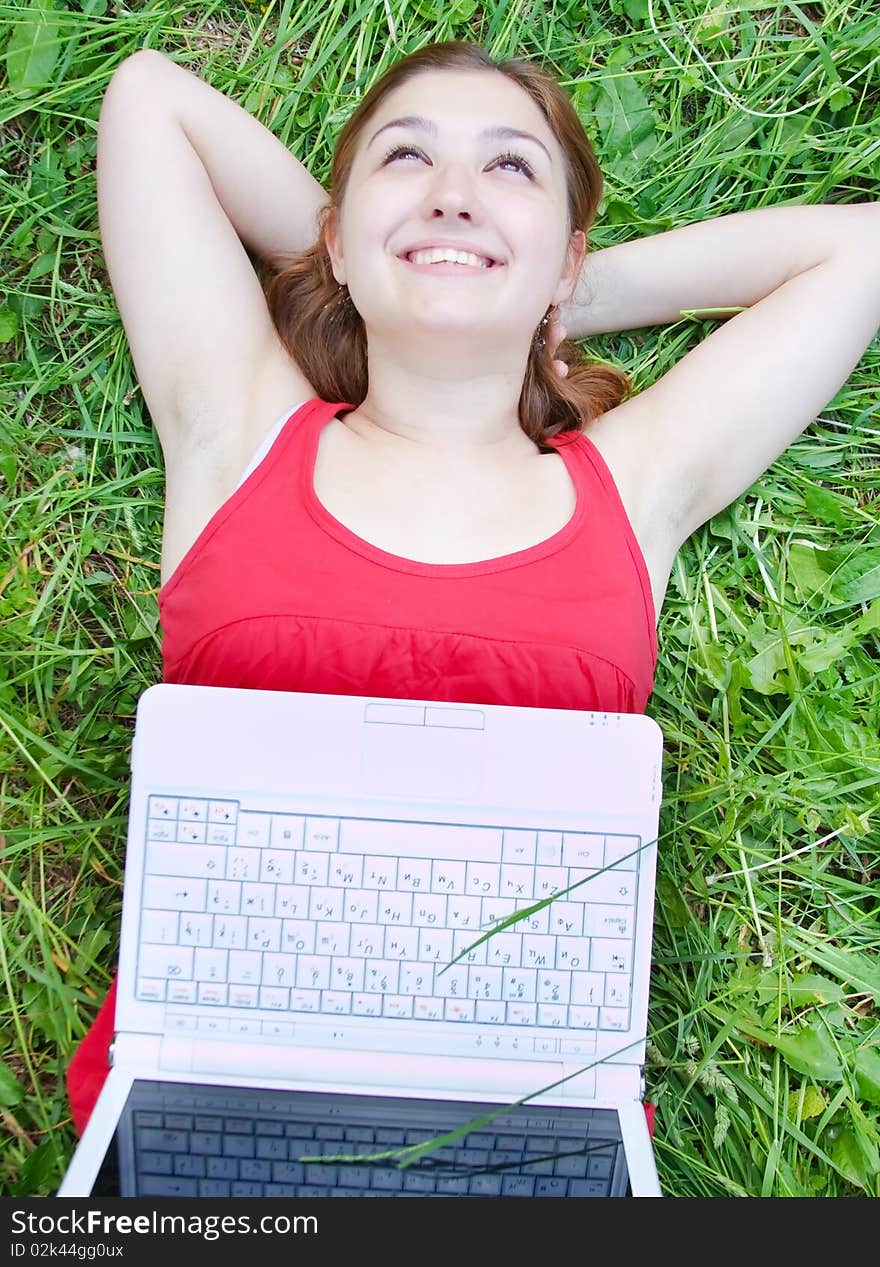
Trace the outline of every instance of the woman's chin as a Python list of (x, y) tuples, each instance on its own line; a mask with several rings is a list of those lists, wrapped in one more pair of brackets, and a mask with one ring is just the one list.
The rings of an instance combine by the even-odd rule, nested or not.
[(416, 344), (424, 339), (432, 349), (442, 345), (473, 351), (476, 343), (482, 356), (494, 346), (508, 349), (521, 343), (526, 348), (530, 335), (530, 331), (513, 329), (508, 321), (500, 320), (498, 314), (481, 314), (475, 310), (476, 305), (420, 304), (397, 308), (391, 321), (378, 321), (374, 326), (367, 317), (365, 321), (368, 338), (378, 336), (392, 340), (396, 346)]

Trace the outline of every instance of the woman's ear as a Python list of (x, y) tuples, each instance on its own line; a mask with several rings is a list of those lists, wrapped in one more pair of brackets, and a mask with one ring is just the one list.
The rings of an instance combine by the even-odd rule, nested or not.
[(334, 278), (340, 285), (345, 284), (345, 276), (344, 263), (340, 247), (339, 216), (338, 208), (331, 207), (326, 217), (322, 234), (322, 238), (329, 257)]
[(565, 267), (553, 299), (555, 305), (569, 302), (573, 295), (585, 261), (587, 252), (586, 234), (581, 230), (577, 230), (572, 233), (567, 250)]

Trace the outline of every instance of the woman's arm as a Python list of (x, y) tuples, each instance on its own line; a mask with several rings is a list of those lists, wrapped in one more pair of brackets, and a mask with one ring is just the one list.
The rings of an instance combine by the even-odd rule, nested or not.
[(877, 205), (871, 202), (841, 205), (771, 207), (718, 217), (597, 251), (587, 257), (571, 302), (560, 306), (560, 320), (571, 339), (583, 339), (595, 334), (677, 322), (683, 313), (699, 309), (707, 315), (730, 316), (724, 310), (750, 308), (792, 278), (851, 248), (867, 234), (876, 237)]
[(584, 310), (584, 324), (563, 313), (568, 331), (622, 329), (676, 318), (682, 309), (742, 308), (649, 387), (598, 422), (623, 468), (634, 473), (632, 493), (678, 543), (746, 490), (811, 422), (849, 378), (880, 324), (880, 203), (766, 209), (724, 217), (599, 252), (593, 262), (594, 307)]
[(311, 246), (317, 238), (316, 211), (329, 200), (325, 190), (272, 132), (233, 100), (157, 50), (143, 50), (133, 55), (148, 65), (161, 88), (163, 102), (170, 106), (205, 168), (217, 198), (244, 246), (266, 262), (274, 252), (300, 252)]

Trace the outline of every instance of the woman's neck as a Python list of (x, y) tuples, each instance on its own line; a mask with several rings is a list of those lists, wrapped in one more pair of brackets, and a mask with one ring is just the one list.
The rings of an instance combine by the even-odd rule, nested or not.
[(524, 433), (519, 423), (518, 408), (522, 387), (522, 373), (505, 370), (469, 374), (452, 371), (438, 352), (426, 368), (370, 359), (367, 395), (354, 413), (345, 416), (351, 430), (401, 456), (422, 459), (427, 453), (433, 460), (453, 462), (479, 455), (494, 461), (513, 460), (536, 453), (538, 448)]

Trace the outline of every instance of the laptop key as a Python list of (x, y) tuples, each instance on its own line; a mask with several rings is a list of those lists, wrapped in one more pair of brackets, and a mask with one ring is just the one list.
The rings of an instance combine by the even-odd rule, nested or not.
[(436, 1189), (436, 1179), (431, 1175), (414, 1172), (404, 1174), (403, 1185), (403, 1191), (419, 1193), (433, 1193)]
[(465, 1147), (469, 1149), (483, 1149), (490, 1150), (495, 1147), (495, 1138), (494, 1134), (490, 1134), (478, 1132), (469, 1132), (464, 1138), (463, 1142)]
[(244, 1118), (226, 1118), (224, 1130), (229, 1134), (235, 1134), (252, 1135), (254, 1132), (254, 1124), (250, 1119)]
[(286, 1161), (288, 1157), (287, 1141), (282, 1138), (272, 1137), (257, 1137), (256, 1142), (256, 1158), (274, 1161)]
[(371, 1170), (370, 1166), (362, 1166), (340, 1165), (338, 1169), (339, 1184), (352, 1188), (369, 1188)]
[(517, 1151), (521, 1153), (525, 1151), (526, 1147), (526, 1137), (521, 1135), (507, 1134), (500, 1131), (497, 1140), (497, 1145), (499, 1149), (507, 1149)]
[(600, 1197), (609, 1195), (610, 1181), (573, 1179), (569, 1183), (569, 1196)]
[(283, 1136), (284, 1132), (284, 1124), (279, 1121), (258, 1121), (255, 1125), (255, 1134), (259, 1136)]
[(263, 1193), (263, 1189), (261, 1184), (256, 1182), (238, 1181), (233, 1181), (231, 1185), (231, 1197), (260, 1197)]
[(142, 1148), (149, 1150), (182, 1153), (189, 1151), (189, 1138), (186, 1132), (147, 1128), (138, 1131), (137, 1138), (138, 1145)]
[(174, 1174), (180, 1176), (186, 1176), (200, 1178), (205, 1177), (205, 1158), (197, 1155), (176, 1154), (174, 1158)]
[(313, 1164), (306, 1164), (305, 1171), (305, 1179), (307, 1184), (312, 1184), (335, 1185), (337, 1178), (337, 1168), (331, 1165)]
[(147, 1127), (160, 1128), (164, 1125), (161, 1113), (143, 1110), (139, 1110), (134, 1113), (134, 1121), (136, 1126), (141, 1127)]
[(267, 1160), (242, 1159), (240, 1166), (240, 1179), (261, 1182), (269, 1182), (272, 1177), (272, 1170), (271, 1163)]
[(389, 1191), (401, 1191), (403, 1184), (403, 1178), (400, 1170), (389, 1168), (376, 1167), (372, 1172), (372, 1180), (371, 1185), (373, 1189)]
[(553, 1154), (556, 1150), (556, 1142), (552, 1137), (532, 1136), (526, 1140), (526, 1150), (530, 1152), (535, 1152), (545, 1154)]
[(447, 1176), (445, 1177), (438, 1177), (436, 1191), (440, 1195), (467, 1195), (469, 1179), (465, 1176)]
[(211, 1156), (206, 1159), (206, 1167), (207, 1177), (221, 1179), (234, 1179), (238, 1177), (238, 1162), (236, 1158), (218, 1157)]
[(560, 1197), (567, 1195), (568, 1182), (566, 1178), (560, 1177), (541, 1176), (535, 1180), (535, 1190), (534, 1195), (537, 1197)]
[(502, 1192), (502, 1176), (498, 1174), (478, 1174), (473, 1176), (470, 1181), (469, 1194), (476, 1196), (499, 1196)]
[(195, 1179), (171, 1176), (153, 1175), (144, 1175), (139, 1183), (139, 1195), (145, 1197), (195, 1197), (198, 1193), (198, 1185)]
[(138, 1165), (140, 1173), (169, 1174), (173, 1173), (173, 1160), (174, 1154), (153, 1152), (141, 1152), (138, 1157)]
[(272, 1163), (272, 1176), (273, 1182), (295, 1184), (303, 1182), (305, 1173), (305, 1168), (303, 1164), (298, 1162), (283, 1162), (277, 1161)]
[(583, 1155), (571, 1155), (557, 1158), (555, 1162), (555, 1175), (582, 1178), (586, 1176), (589, 1159)]
[(525, 1175), (506, 1175), (502, 1177), (501, 1196), (508, 1196), (533, 1197), (536, 1179)]
[(223, 1140), (223, 1154), (228, 1157), (253, 1158), (255, 1153), (255, 1144), (252, 1136), (238, 1135), (226, 1135)]
[(198, 1195), (201, 1197), (228, 1197), (230, 1194), (230, 1181), (214, 1179), (201, 1179), (198, 1185)]
[(190, 1137), (190, 1149), (193, 1154), (214, 1155), (220, 1155), (222, 1146), (222, 1137), (219, 1133), (202, 1131), (194, 1131)]
[(350, 1144), (343, 1140), (331, 1140), (322, 1140), (317, 1144), (312, 1146), (312, 1151), (323, 1156), (351, 1155), (352, 1151)]
[(225, 1135), (223, 1141), (223, 1157), (253, 1157), (253, 1135)]
[(297, 1160), (302, 1155), (315, 1155), (317, 1151), (316, 1146), (316, 1141), (312, 1138), (308, 1138), (301, 1137), (288, 1139), (288, 1158), (292, 1160)]

